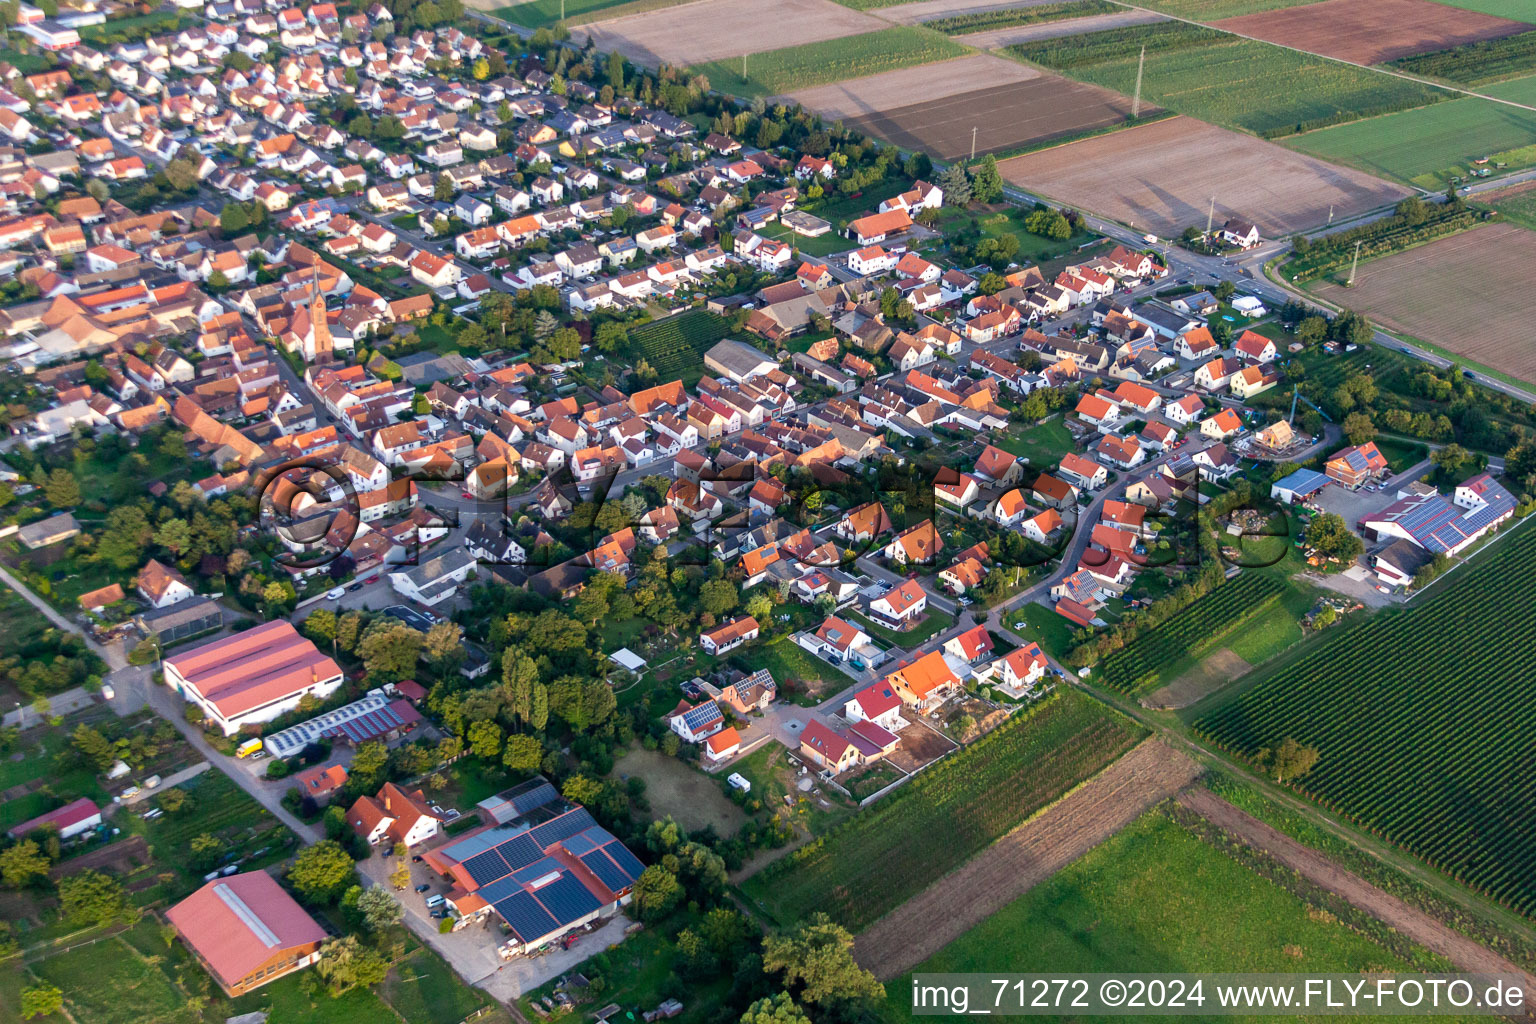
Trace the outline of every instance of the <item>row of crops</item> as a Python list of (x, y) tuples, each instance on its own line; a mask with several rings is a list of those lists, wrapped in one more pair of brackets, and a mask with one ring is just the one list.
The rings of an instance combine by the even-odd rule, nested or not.
[(951, 35), (977, 32), (1116, 12), (1124, 9), (1106, 0), (1065, 0), (1061, 2), (1039, 4), (1034, 6), (975, 11), (943, 17), (922, 23), (925, 27)]
[(1145, 735), (1145, 729), (1077, 691), (1063, 691), (1026, 713), (1019, 714), (976, 743), (923, 772), (889, 796), (750, 879), (744, 889), (782, 922), (790, 924), (820, 909), (855, 931), (874, 921), (1020, 824), (1023, 820), (1117, 758)]
[(1458, 204), (1431, 205), (1427, 207), (1423, 221), (1413, 224), (1400, 215), (1330, 237), (1311, 246), (1306, 253), (1294, 256), (1285, 264), (1284, 271), (1291, 280), (1304, 282), (1313, 280), (1351, 265), (1356, 256), (1355, 244), (1360, 243), (1359, 258), (1368, 259), (1399, 251), (1447, 235), (1468, 229), (1486, 216), (1482, 211)]
[[(1444, 89), (1183, 22), (1162, 22), (1022, 43), (1006, 48), (1009, 55), (1130, 96), (1142, 81), (1142, 98), (1167, 109), (1272, 139), (1323, 127), (1433, 103), (1451, 96)], [(1144, 45), (1146, 57), (1143, 76), (1139, 59)]]
[(1502, 38), (1476, 41), (1453, 48), (1406, 57), (1392, 62), (1392, 66), (1410, 73), (1471, 85), (1479, 85), (1530, 74), (1532, 68), (1536, 66), (1536, 30)]
[[(743, 75), (743, 58), (734, 57), (705, 64), (693, 69), (705, 75), (713, 88), (746, 96), (772, 96), (814, 86), (867, 76), (872, 74), (959, 57), (971, 52), (964, 46), (928, 29), (902, 25), (871, 32), (748, 54)], [(772, 37), (771, 25), (765, 25), (764, 42)]]
[(1095, 673), (1096, 680), (1126, 693), (1135, 694), (1159, 681), (1161, 669), (1188, 655), (1195, 654), (1214, 639), (1229, 633), (1276, 602), (1284, 589), (1284, 583), (1275, 575), (1247, 573), (1223, 584), (1162, 624), (1141, 631), (1131, 643), (1103, 658)]
[(696, 383), (702, 371), (703, 354), (710, 347), (727, 336), (730, 330), (729, 322), (716, 314), (703, 310), (695, 310), (651, 322), (632, 331), (630, 335), (631, 344), (641, 353), (663, 382), (681, 378), (687, 383)]
[(1441, 592), (1412, 610), (1379, 616), (1344, 629), (1196, 723), (1198, 731), (1223, 748), (1246, 757), (1289, 736), (1320, 751), (1319, 764), (1294, 784), (1319, 802), (1523, 914), (1536, 914), (1536, 693), (1536, 529), (1522, 529), (1485, 554)]

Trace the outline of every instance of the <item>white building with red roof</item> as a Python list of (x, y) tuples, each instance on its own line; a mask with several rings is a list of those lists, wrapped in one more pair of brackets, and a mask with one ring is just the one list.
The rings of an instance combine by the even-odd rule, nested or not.
[(229, 736), (246, 725), (266, 722), (297, 708), (300, 699), (308, 694), (322, 700), (334, 693), (344, 680), (341, 668), (285, 620), (275, 620), (164, 659), (165, 681), (185, 699), (196, 705)]
[(60, 839), (69, 839), (102, 824), (101, 809), (90, 798), (79, 798), (63, 806), (13, 826), (6, 832), (10, 837), (19, 839), (37, 830), (51, 828), (57, 830)]

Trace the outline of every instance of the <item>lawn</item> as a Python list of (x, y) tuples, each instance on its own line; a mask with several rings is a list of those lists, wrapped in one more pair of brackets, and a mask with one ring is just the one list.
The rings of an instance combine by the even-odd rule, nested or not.
[[(1399, 940), (1394, 950), (1336, 918), (1332, 908), (1315, 907), (1269, 878), (1160, 811), (1153, 811), (952, 943), (917, 968), (920, 973), (979, 972), (1027, 969), (1036, 972), (1176, 972), (1198, 967), (1201, 971), (1345, 973), (1447, 969), (1436, 958)], [(911, 982), (906, 975), (889, 983), (883, 1015), (890, 1021), (920, 1019), (909, 1013)]]
[(848, 239), (834, 231), (829, 231), (821, 236), (809, 237), (798, 234), (785, 226), (760, 232), (764, 237), (776, 239), (783, 242), (799, 252), (803, 258), (808, 257), (820, 258), (850, 250), (853, 246)]
[(1016, 715), (977, 742), (947, 758), (810, 844), (779, 860), (743, 883), (743, 893), (760, 909), (785, 926), (821, 909), (854, 931), (869, 924), (956, 867), (1125, 752), (1146, 734), (1142, 728), (1078, 691), (1061, 691), (1028, 711)]
[(30, 966), (33, 972), (65, 993), (65, 1006), (77, 1024), (195, 1024), (199, 1018), (187, 1009), (184, 996), (158, 967), (150, 964), (121, 939), (114, 937), (47, 958)]
[(1028, 231), (1024, 224), (1034, 209), (1017, 206), (1009, 206), (1004, 209), (991, 211), (975, 211), (946, 207), (941, 210), (937, 226), (949, 237), (974, 233), (986, 238), (997, 238), (1011, 234), (1018, 240), (1019, 248), (1015, 260), (1022, 265), (1032, 261), (1043, 263), (1073, 254), (1099, 236), (1094, 233), (1078, 230), (1065, 240), (1054, 240)]
[[(1009, 453), (1026, 459), (1031, 467), (1043, 470), (1056, 465), (1064, 454), (1074, 451), (1077, 446), (1061, 415), (1054, 415), (1040, 423), (1022, 427), (1011, 425), (1001, 439), (995, 441), (996, 446)], [(1027, 481), (1034, 479), (1030, 474), (1026, 474)]]
[(954, 625), (954, 617), (930, 606), (917, 626), (910, 630), (902, 632), (894, 631), (877, 624), (867, 617), (857, 612), (849, 612), (847, 618), (857, 623), (873, 637), (885, 643), (908, 649), (916, 648), (935, 635)]
[[(756, 645), (745, 652), (744, 657), (755, 668), (767, 668), (778, 685), (785, 689), (787, 697), (795, 702), (812, 706), (853, 683), (854, 679), (798, 645), (785, 636), (769, 643)], [(786, 685), (795, 679), (805, 685)]]
[(767, 97), (809, 87), (962, 56), (972, 50), (938, 33), (912, 26), (895, 26), (879, 31), (749, 54), (746, 59), (746, 74), (743, 78), (743, 61), (739, 57), (710, 62), (693, 69), (705, 75), (714, 89), (747, 97)]
[(1430, 189), (1443, 189), (1451, 176), (1466, 177), (1474, 160), (1487, 157), (1516, 169), (1536, 165), (1536, 113), (1474, 97), (1469, 97), (1311, 132), (1286, 140), (1287, 146), (1320, 158)]
[(1027, 43), (1006, 48), (1010, 55), (1128, 95), (1135, 91), (1141, 46), (1147, 47), (1141, 98), (1169, 109), (1268, 138), (1287, 136), (1303, 130), (1427, 104), (1450, 97), (1442, 90), (1304, 53), (1179, 22), (1158, 23)]
[(1437, 0), (1447, 5), (1499, 17), (1536, 24), (1536, 13), (1532, 9), (1529, 0)]
[[(681, 981), (675, 974), (676, 952), (675, 934), (681, 928), (698, 922), (682, 914), (630, 936), (615, 948), (600, 953), (584, 963), (580, 970), (590, 979), (601, 979), (601, 987), (592, 992), (593, 1001), (581, 1006), (578, 1012), (558, 1019), (583, 1022), (591, 1020), (595, 1008), (614, 1002), (621, 1007), (653, 1008), (671, 995), (684, 1002), (684, 1009), (675, 1024), (692, 1024), (709, 1019), (711, 1011), (723, 1003), (730, 981), (729, 971), (716, 973), (703, 982), (689, 983)], [(515, 1004), (520, 1021), (543, 1021), (548, 1016), (535, 1010), (532, 1003), (554, 991), (555, 980), (518, 997)], [(639, 1022), (639, 1014), (615, 1013), (613, 1021)]]
[[(1037, 642), (1047, 654), (1058, 660), (1062, 659), (1073, 645), (1072, 636), (1075, 627), (1073, 623), (1046, 606), (1032, 602), (1027, 602), (1022, 605), (1008, 610), (1004, 614), (1004, 620), (1008, 627), (1026, 639)], [(1019, 622), (1026, 624), (1024, 630), (1012, 629)]]
[[(302, 985), (303, 973), (296, 973), (282, 978), (233, 1001), (232, 1009), (239, 1014), (265, 1010), (272, 1024), (372, 1024), (392, 1019), (391, 1011), (371, 989), (354, 989), (335, 999), (322, 994), (314, 998), (305, 993)], [(437, 1018), (414, 1017), (407, 1020), (426, 1022)]]
[[(427, 949), (420, 949), (393, 967), (383, 985), (382, 997), (404, 1020), (416, 1024), (459, 1024), (482, 1007), (493, 1006), (493, 1002), (482, 990), (464, 985), (440, 957)], [(493, 1016), (482, 1020), (498, 1020)]]
[(778, 742), (768, 742), (732, 765), (733, 770), (748, 779), (752, 786), (751, 795), (762, 801), (763, 807), (775, 817), (788, 820), (800, 835), (820, 835), (849, 814), (852, 806), (831, 789), (823, 789), (822, 795), (829, 806), (822, 806), (819, 797), (800, 791), (796, 785), (798, 764), (786, 758), (786, 748)]
[(712, 826), (721, 835), (733, 835), (746, 819), (745, 813), (721, 792), (721, 781), (674, 757), (636, 745), (631, 747), (616, 763), (615, 771), (621, 778), (638, 777), (646, 782), (645, 795), (650, 804), (652, 816), (658, 819), (670, 816), (689, 831)]
[(1381, 454), (1387, 458), (1391, 472), (1396, 475), (1424, 460), (1428, 455), (1428, 448), (1421, 443), (1396, 437), (1378, 436), (1374, 441)]

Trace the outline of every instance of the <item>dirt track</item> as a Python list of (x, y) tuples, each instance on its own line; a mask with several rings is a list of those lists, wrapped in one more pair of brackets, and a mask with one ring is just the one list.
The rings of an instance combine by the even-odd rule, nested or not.
[(1531, 25), (1425, 0), (1326, 0), (1316, 3), (1213, 21), (1217, 28), (1365, 65), (1376, 64), (1419, 53), (1452, 48), (1469, 43), (1505, 37), (1530, 30)]
[(1194, 761), (1156, 740), (1147, 740), (1065, 797), (869, 927), (857, 937), (854, 950), (857, 961), (883, 980), (889, 980), (921, 962), (1124, 827), (1149, 808), (1193, 781), (1202, 770)]
[(1312, 882), (1336, 894), (1426, 948), (1447, 958), (1464, 972), (1519, 975), (1524, 983), (1526, 1006), (1536, 1008), (1536, 977), (1481, 945), (1333, 863), (1317, 851), (1305, 847), (1203, 788), (1191, 788), (1176, 796), (1179, 803), (1253, 847), (1267, 853)]

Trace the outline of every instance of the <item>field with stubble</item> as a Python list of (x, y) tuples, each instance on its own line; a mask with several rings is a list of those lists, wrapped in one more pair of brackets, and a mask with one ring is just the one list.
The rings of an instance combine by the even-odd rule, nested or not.
[(1314, 288), (1319, 296), (1366, 314), (1388, 328), (1527, 381), (1536, 381), (1536, 349), (1530, 342), (1530, 287), (1536, 276), (1536, 233), (1508, 223), (1477, 228), (1360, 265), (1355, 288), (1329, 283)]
[(1326, 223), (1331, 206), (1337, 220), (1397, 201), (1409, 192), (1404, 187), (1291, 152), (1275, 144), (1181, 116), (1012, 158), (1000, 163), (1004, 178), (1021, 187), (1161, 235), (1175, 235), (1191, 224), (1203, 225), (1213, 195), (1217, 223), (1232, 215), (1255, 223), (1266, 237), (1281, 237)]
[(573, 34), (579, 39), (593, 38), (600, 53), (616, 50), (638, 64), (655, 68), (658, 64), (693, 65), (753, 52), (800, 46), (829, 39), (872, 32), (889, 27), (889, 22), (826, 0), (774, 0), (770, 10), (761, 0), (705, 0), (695, 3), (628, 16), (576, 28)]
[(883, 73), (794, 92), (788, 97), (829, 119), (841, 119), (849, 127), (909, 149), (921, 149), (943, 160), (968, 155), (976, 127), (976, 155), (1014, 150), (1027, 145), (1116, 126), (1126, 121), (1131, 103), (1123, 96), (991, 55), (979, 54), (939, 63)]

